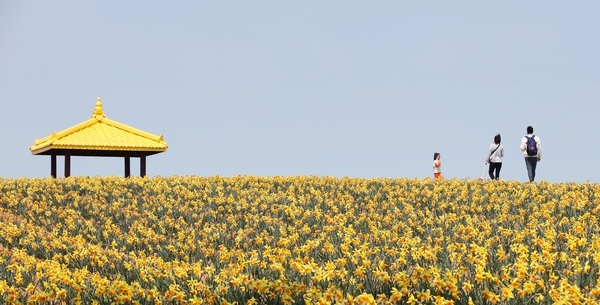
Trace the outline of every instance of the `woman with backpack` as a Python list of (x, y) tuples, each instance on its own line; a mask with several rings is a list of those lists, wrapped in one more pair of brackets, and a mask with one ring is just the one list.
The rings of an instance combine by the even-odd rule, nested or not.
[(502, 165), (502, 158), (504, 155), (504, 150), (501, 144), (501, 137), (498, 133), (494, 138), (494, 143), (491, 144), (489, 149), (485, 163), (487, 165), (489, 162), (489, 173), (490, 179), (494, 180), (498, 180), (500, 172)]

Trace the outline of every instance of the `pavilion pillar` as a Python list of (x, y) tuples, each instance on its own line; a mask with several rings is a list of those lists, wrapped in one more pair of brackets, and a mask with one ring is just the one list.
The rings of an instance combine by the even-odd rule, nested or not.
[(142, 154), (140, 157), (140, 175), (141, 177), (145, 177), (146, 175), (146, 155)]
[(71, 164), (71, 156), (69, 151), (68, 150), (65, 154), (64, 159), (65, 157), (64, 164), (64, 176), (65, 178), (70, 176)]
[(125, 165), (124, 163), (125, 169), (125, 174), (124, 172), (125, 177), (130, 177), (130, 158), (129, 156), (125, 156), (124, 159)]
[(57, 163), (56, 159), (56, 155), (57, 154), (53, 153), (51, 155), (51, 176), (52, 178), (56, 178), (57, 177), (56, 168), (56, 163)]

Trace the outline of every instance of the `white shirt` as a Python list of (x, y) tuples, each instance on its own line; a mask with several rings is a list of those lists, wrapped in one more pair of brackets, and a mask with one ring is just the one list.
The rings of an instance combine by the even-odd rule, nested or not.
[(538, 136), (534, 136), (537, 146), (537, 155), (535, 155), (531, 156), (527, 154), (527, 137), (529, 137), (533, 136), (532, 134), (528, 134), (527, 136), (522, 138), (520, 148), (522, 152), (523, 152), (525, 157), (536, 157), (540, 159), (541, 159), (542, 153), (542, 147), (540, 138)]
[(440, 161), (440, 165), (436, 167), (435, 164), (437, 160), (434, 160), (433, 165), (433, 172), (436, 173), (440, 173), (442, 172), (441, 163), (441, 159)]
[[(485, 162), (487, 163), (491, 162), (496, 163), (501, 163), (502, 161), (502, 157), (504, 156), (503, 149), (503, 145), (499, 144), (492, 143), (490, 146), (486, 160)], [(495, 148), (498, 147), (497, 149)]]

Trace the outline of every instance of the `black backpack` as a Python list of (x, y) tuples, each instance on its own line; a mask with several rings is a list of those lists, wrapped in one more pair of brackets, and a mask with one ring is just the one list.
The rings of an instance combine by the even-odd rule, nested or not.
[(530, 137), (526, 136), (527, 140), (527, 147), (526, 151), (529, 156), (533, 156), (537, 155), (537, 143), (535, 140), (535, 136), (533, 135)]

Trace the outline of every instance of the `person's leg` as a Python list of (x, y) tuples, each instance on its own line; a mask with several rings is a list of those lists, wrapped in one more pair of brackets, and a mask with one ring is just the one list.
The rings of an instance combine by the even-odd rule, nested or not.
[(535, 178), (535, 171), (537, 160), (537, 158), (533, 157), (525, 157), (526, 167), (527, 167), (528, 177), (530, 182), (533, 182)]
[(494, 163), (489, 163), (489, 170), (488, 172), (491, 180), (492, 179), (493, 181), (494, 177), (493, 173), (494, 171)]
[(495, 175), (495, 179), (499, 180), (499, 176), (502, 165), (501, 161), (500, 163), (496, 163)]
[(530, 182), (533, 180), (532, 175), (532, 167), (528, 157), (524, 157), (525, 161), (527, 170), (528, 177)]

